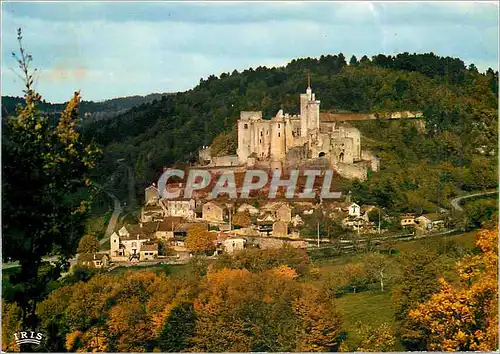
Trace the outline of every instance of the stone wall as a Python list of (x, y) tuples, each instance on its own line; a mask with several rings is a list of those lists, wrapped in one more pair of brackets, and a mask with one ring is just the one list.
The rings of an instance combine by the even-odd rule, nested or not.
[(212, 161), (210, 165), (215, 167), (236, 166), (240, 165), (239, 164), (239, 160), (237, 155), (224, 155), (226, 156), (212, 157)]
[(352, 179), (358, 179), (362, 181), (366, 180), (367, 176), (367, 168), (361, 163), (353, 164), (349, 164), (339, 163), (334, 165), (335, 171), (341, 176), (345, 178)]

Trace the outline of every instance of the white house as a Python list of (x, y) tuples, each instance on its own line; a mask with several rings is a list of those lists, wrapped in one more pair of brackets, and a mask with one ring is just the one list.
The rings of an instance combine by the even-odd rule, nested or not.
[(126, 227), (122, 227), (117, 234), (115, 231), (110, 238), (110, 254), (111, 260), (116, 261), (124, 261), (129, 260), (132, 258), (139, 258), (141, 247), (143, 244), (148, 243), (152, 240), (152, 237), (142, 232), (136, 233), (125, 234), (125, 232), (119, 233)]
[(223, 245), (227, 253), (231, 254), (232, 253), (236, 251), (243, 250), (247, 241), (243, 238), (230, 238), (223, 241)]

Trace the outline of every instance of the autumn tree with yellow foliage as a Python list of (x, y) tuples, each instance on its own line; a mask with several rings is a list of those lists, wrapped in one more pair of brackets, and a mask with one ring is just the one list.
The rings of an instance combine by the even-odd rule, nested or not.
[(214, 249), (215, 247), (214, 241), (217, 239), (216, 233), (207, 231), (205, 225), (195, 225), (189, 228), (185, 242), (187, 249), (193, 252), (207, 252)]
[(438, 351), (496, 351), (498, 346), (498, 230), (481, 230), (477, 236), (476, 246), (480, 249), (481, 253), (467, 256), (460, 261), (457, 266), (461, 281), (459, 285), (453, 285), (440, 278), (441, 289), (427, 301), (409, 312), (409, 316), (416, 324), (425, 329), (427, 350)]
[(232, 218), (232, 224), (236, 226), (245, 227), (249, 227), (251, 224), (251, 219), (248, 213), (236, 213)]
[[(33, 88), (34, 72), (31, 68), (32, 57), (23, 46), (21, 28), (18, 32), (19, 54), (13, 53), (21, 72), (20, 77), (24, 83), (24, 103), (18, 106), (16, 116), (2, 117), (2, 208), (9, 211), (2, 216), (2, 255), (4, 262), (19, 261), (21, 270), (17, 273), (9, 275), (9, 282), (18, 287), (15, 299), (21, 309), (23, 329), (37, 330), (36, 306), (50, 291), (48, 284), (58, 279), (69, 266), (68, 260), (75, 253), (78, 242), (84, 232), (84, 225), (92, 195), (90, 174), (100, 153), (95, 145), (83, 143), (77, 128), (79, 117), (80, 94), (76, 91), (57, 120), (40, 111), (41, 96)], [(42, 257), (50, 254), (57, 255), (58, 261), (42, 270)]]
[(193, 350), (214, 352), (235, 351), (332, 351), (337, 349), (340, 343), (340, 319), (331, 302), (325, 298), (312, 286), (301, 284), (296, 281), (297, 273), (292, 269), (285, 266), (281, 266), (275, 269), (270, 269), (262, 273), (253, 273), (245, 269), (225, 269), (207, 274), (201, 285), (201, 291), (194, 303), (197, 316)]

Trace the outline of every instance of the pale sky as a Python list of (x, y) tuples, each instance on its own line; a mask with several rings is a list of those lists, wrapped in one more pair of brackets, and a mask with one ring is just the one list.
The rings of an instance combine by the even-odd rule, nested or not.
[(375, 2), (81, 2), (2, 2), (2, 95), (22, 95), (22, 82), (15, 76), (16, 63), (10, 54), (17, 49), (16, 29), (22, 27), (26, 47), (33, 56), (33, 63), (40, 71), (35, 87), (47, 101), (63, 102), (72, 96), (73, 91), (80, 89), (84, 100), (99, 100), (130, 95), (189, 90), (209, 75), (261, 66), (281, 66), (298, 57), (318, 57), (322, 55), (344, 53), (348, 60), (353, 53), (359, 58), (363, 55), (433, 52), (442, 56), (459, 57), (468, 64), (473, 63), (482, 71), (490, 67), (498, 71), (498, 4), (494, 2), (409, 2), (403, 3)]

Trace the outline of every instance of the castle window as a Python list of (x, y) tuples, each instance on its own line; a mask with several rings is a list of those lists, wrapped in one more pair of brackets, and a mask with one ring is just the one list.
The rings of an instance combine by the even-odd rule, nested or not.
[(259, 142), (262, 143), (262, 139), (260, 139)]
[(266, 134), (267, 135), (269, 135), (269, 131), (267, 129)]
[(278, 132), (278, 137), (280, 137), (280, 132)]
[(248, 129), (248, 124), (244, 124), (244, 129)]
[(261, 136), (263, 136), (263, 132), (261, 130), (260, 135)]
[(278, 124), (278, 128), (280, 128), (280, 124)]

